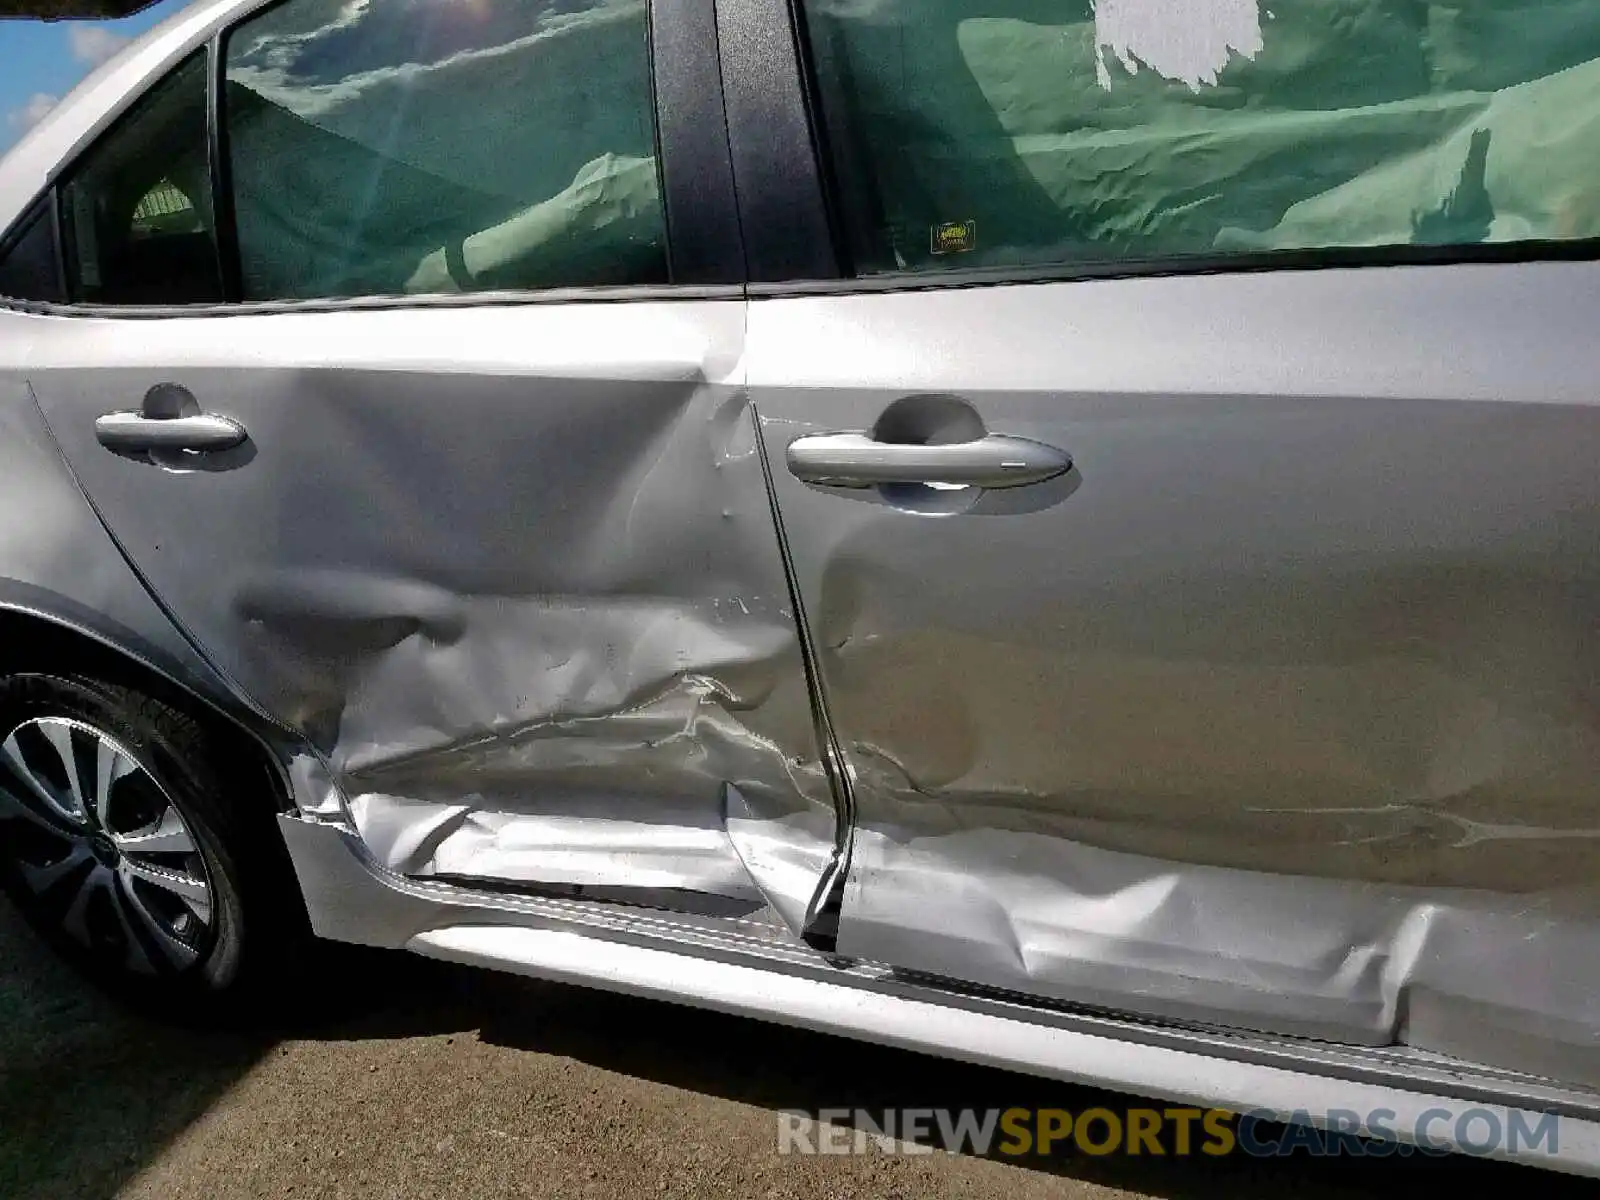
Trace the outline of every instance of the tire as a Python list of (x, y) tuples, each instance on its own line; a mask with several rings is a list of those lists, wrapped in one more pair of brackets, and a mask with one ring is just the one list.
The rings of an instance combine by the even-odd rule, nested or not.
[(45, 940), (95, 983), (162, 1018), (202, 1024), (252, 1013), (282, 979), (305, 939), (305, 914), (288, 869), (286, 852), (258, 788), (230, 778), (227, 744), (205, 724), (132, 688), (72, 675), (20, 674), (0, 679), (0, 886)]

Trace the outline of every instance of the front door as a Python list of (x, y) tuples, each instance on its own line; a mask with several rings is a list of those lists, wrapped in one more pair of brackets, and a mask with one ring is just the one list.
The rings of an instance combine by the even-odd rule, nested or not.
[[(1558, 45), (1505, 47), (1478, 18), (1452, 26), (1450, 56), (1402, 3), (1361, 5), (1383, 36), (1326, 25), (1323, 5), (1289, 3), (1214, 63), (1099, 53), (1109, 32), (1084, 5), (1018, 19), (976, 2), (922, 21), (909, 6), (814, 7), (808, 27), (854, 278), (753, 302), (746, 350), (785, 533), (838, 737), (853, 776), (856, 820), (839, 920), (839, 952), (1045, 1000), (1357, 1043), (1404, 1042), (1571, 1079), (1600, 1077), (1591, 1031), (1600, 1023), (1600, 789), (1600, 406), (1600, 269), (1590, 262), (1472, 261), (1562, 256), (1561, 238), (1600, 236), (1594, 159), (1533, 132), (1535, 105), (1600, 95), (1600, 20), (1586, 14)], [(1309, 269), (1324, 252), (1349, 269)]]

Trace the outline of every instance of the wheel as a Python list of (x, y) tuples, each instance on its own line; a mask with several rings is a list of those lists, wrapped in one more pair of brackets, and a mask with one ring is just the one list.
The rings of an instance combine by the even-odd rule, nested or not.
[(305, 917), (296, 897), (288, 897), (282, 851), (268, 811), (246, 787), (227, 788), (227, 760), (207, 726), (151, 697), (118, 685), (76, 677), (17, 675), (0, 680), (0, 884), (39, 933), (95, 981), (136, 1002), (155, 1002), (164, 1014), (197, 1021), (235, 1012), (247, 1003), (254, 980), (272, 978), (299, 933)]

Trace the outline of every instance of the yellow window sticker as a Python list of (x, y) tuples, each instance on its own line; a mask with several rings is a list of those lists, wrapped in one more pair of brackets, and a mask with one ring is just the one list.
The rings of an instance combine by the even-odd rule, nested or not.
[(946, 222), (933, 225), (930, 229), (930, 252), (934, 255), (940, 255), (969, 252), (975, 248), (976, 240), (976, 222), (971, 220), (956, 222)]

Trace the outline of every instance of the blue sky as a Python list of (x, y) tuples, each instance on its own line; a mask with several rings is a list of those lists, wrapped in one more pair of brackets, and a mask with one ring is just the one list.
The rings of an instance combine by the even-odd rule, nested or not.
[(121, 45), (187, 5), (192, 0), (162, 0), (150, 8), (124, 20), (48, 22), (30, 19), (0, 18), (0, 153), (5, 153), (31, 124), (38, 120), (94, 67), (120, 49)]

